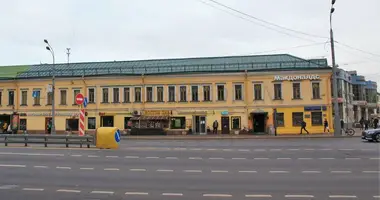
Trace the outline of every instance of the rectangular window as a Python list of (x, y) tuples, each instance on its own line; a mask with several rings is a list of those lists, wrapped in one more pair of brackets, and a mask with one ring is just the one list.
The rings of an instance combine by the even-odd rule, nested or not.
[(164, 98), (164, 88), (162, 86), (158, 86), (160, 87), (157, 87), (157, 102), (163, 102), (164, 100), (163, 96)]
[(235, 129), (240, 130), (241, 128), (241, 117), (239, 116), (235, 116), (231, 117), (232, 130), (233, 129)]
[(123, 102), (125, 103), (129, 103), (130, 101), (130, 88), (129, 87), (125, 87), (124, 89), (123, 87), (123, 96), (124, 94), (123, 98), (124, 98)]
[(284, 121), (284, 113), (276, 113), (276, 123), (277, 127), (283, 127), (285, 126)]
[(322, 113), (323, 112), (312, 112), (311, 114), (312, 122), (312, 126), (321, 126), (323, 124)]
[(113, 88), (113, 103), (119, 103), (119, 97), (120, 93), (119, 92), (119, 88)]
[(79, 129), (79, 119), (66, 119), (66, 131), (78, 131)]
[(20, 119), (20, 123), (19, 130), (26, 131), (27, 129), (27, 119)]
[(65, 90), (60, 90), (60, 105), (67, 105), (67, 101), (66, 103), (67, 99), (67, 91)]
[(211, 101), (211, 94), (210, 89), (211, 91), (211, 86), (203, 86), (203, 95), (204, 101)]
[(40, 91), (32, 91), (35, 93), (34, 98), (34, 105), (40, 105), (40, 101), (41, 97), (40, 95)]
[(275, 85), (274, 83), (274, 99), (277, 100), (281, 100), (282, 98), (282, 85), (280, 83), (276, 83)]
[(234, 90), (235, 94), (234, 98), (235, 96), (235, 100), (243, 100), (242, 93), (243, 95), (242, 86), (243, 85), (238, 84), (240, 85), (234, 85)]
[(292, 115), (292, 122), (293, 126), (301, 126), (301, 124), (303, 120), (303, 112), (293, 112)]
[(198, 86), (191, 86), (192, 100), (194, 102), (198, 102), (199, 100)]
[(132, 127), (132, 121), (130, 121), (131, 117), (124, 117), (124, 129), (131, 129)]
[(9, 94), (8, 99), (8, 105), (12, 105), (13, 107), (14, 103), (14, 91), (9, 91), (8, 94)]
[(262, 95), (262, 84), (254, 84), (254, 99), (257, 100), (263, 100)]
[(153, 102), (153, 87), (147, 87), (146, 89), (147, 97), (146, 95), (147, 102)]
[(88, 121), (87, 119), (88, 123), (88, 129), (94, 130), (95, 128), (96, 130), (96, 117), (88, 117)]
[(168, 89), (169, 87), (168, 97), (168, 101), (171, 102), (175, 102), (175, 98), (176, 100), (175, 95), (176, 95), (175, 92), (175, 86), (169, 86)]
[(293, 83), (293, 99), (301, 99), (301, 94), (300, 83)]
[(53, 93), (52, 92), (48, 92), (47, 95), (47, 105), (52, 105), (53, 99)]
[(185, 129), (186, 127), (186, 121), (185, 117), (172, 117), (170, 121), (170, 128), (173, 129)]
[(109, 103), (109, 93), (108, 88), (103, 88), (102, 91), (102, 103)]
[(217, 85), (217, 93), (218, 101), (225, 101), (225, 89), (224, 85)]
[(0, 105), (2, 105), (2, 92), (0, 90)]
[(76, 95), (80, 93), (80, 90), (76, 89), (73, 91), (73, 105), (77, 105), (76, 102)]
[(316, 82), (312, 83), (312, 89), (313, 95), (313, 99), (320, 99), (320, 83)]
[(95, 103), (95, 88), (89, 88), (88, 93), (89, 93), (88, 97), (89, 95), (88, 99), (88, 103)]
[(21, 104), (22, 106), (26, 106), (27, 104), (27, 98), (28, 94), (27, 96), (28, 92), (29, 91), (22, 91), (21, 98)]
[(187, 100), (187, 90), (186, 86), (180, 86), (180, 101), (182, 102), (186, 102)]
[(136, 87), (134, 88), (135, 92), (135, 102), (141, 102), (141, 87)]

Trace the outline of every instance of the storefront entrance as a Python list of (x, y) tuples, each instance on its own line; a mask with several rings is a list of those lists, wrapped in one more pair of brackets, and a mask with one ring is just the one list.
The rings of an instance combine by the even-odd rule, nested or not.
[(229, 123), (230, 121), (228, 116), (226, 116), (228, 117), (224, 116), (222, 117), (221, 118), (221, 128), (222, 134), (230, 134), (230, 123)]
[(114, 127), (114, 117), (112, 116), (101, 116), (101, 127)]
[(206, 117), (204, 116), (193, 116), (193, 133), (196, 134), (206, 134)]
[(267, 113), (251, 113), (252, 120), (253, 124), (253, 129), (254, 133), (265, 133), (266, 121), (267, 117)]

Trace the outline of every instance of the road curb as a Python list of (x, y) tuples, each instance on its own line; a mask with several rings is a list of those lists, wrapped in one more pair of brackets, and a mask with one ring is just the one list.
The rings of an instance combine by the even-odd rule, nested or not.
[(332, 139), (353, 138), (351, 137), (358, 138), (362, 136), (340, 136), (336, 137), (329, 135), (321, 135), (319, 136), (218, 136), (166, 136), (122, 136), (121, 139), (124, 140), (229, 140), (250, 139), (318, 139), (327, 138)]

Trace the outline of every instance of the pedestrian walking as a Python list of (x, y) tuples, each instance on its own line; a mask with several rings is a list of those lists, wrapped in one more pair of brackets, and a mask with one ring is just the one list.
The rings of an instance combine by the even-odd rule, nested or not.
[(301, 121), (301, 128), (300, 135), (301, 135), (303, 130), (306, 131), (307, 134), (309, 134), (308, 130), (306, 128), (307, 125), (305, 121), (303, 121), (305, 120)]
[(325, 134), (327, 129), (327, 133), (329, 133), (329, 125), (327, 120), (325, 117), (324, 122), (324, 130)]
[(363, 129), (368, 130), (369, 128), (370, 121), (369, 120), (365, 120), (364, 122), (364, 126), (365, 128)]
[(360, 129), (363, 130), (364, 126), (364, 122), (365, 122), (364, 118), (362, 117), (359, 122), (360, 124)]
[(374, 124), (374, 129), (377, 129), (379, 121), (378, 118), (376, 118), (374, 119), (374, 123), (373, 126)]
[(341, 131), (344, 133), (345, 133), (344, 127), (345, 128), (343, 119), (340, 120)]
[(50, 120), (47, 125), (47, 128), (48, 134), (51, 134), (52, 124)]
[(218, 131), (218, 122), (216, 119), (213, 123), (213, 134), (217, 134), (218, 133), (217, 129)]

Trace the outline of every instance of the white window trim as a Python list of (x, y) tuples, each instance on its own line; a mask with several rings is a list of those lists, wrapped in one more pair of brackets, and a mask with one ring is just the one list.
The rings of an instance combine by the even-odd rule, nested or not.
[(115, 100), (114, 97), (114, 89), (118, 88), (116, 89), (118, 89), (119, 96), (117, 97), (119, 97), (119, 101), (117, 102), (116, 103), (120, 103), (120, 96), (121, 98), (120, 91), (120, 87), (113, 87), (112, 88), (112, 96), (111, 94), (112, 98), (112, 102), (110, 103), (115, 103), (115, 101), (113, 100)]
[(153, 96), (153, 100), (154, 102), (158, 102), (158, 91), (157, 93), (158, 87), (162, 87), (163, 89), (163, 101), (161, 102), (165, 102), (165, 87), (162, 85), (158, 85), (153, 87), (154, 93), (155, 94), (157, 94)]
[[(300, 87), (300, 99), (303, 99), (302, 93), (303, 95), (302, 90), (302, 82), (296, 81), (294, 83), (293, 81), (291, 87), (292, 85), (292, 99), (294, 99), (294, 92), (293, 85), (295, 83), (299, 83)], [(297, 98), (296, 100), (298, 100)]]
[(97, 101), (96, 97), (97, 91), (96, 92), (96, 87), (91, 87), (87, 88), (88, 101), (90, 102), (89, 99), (90, 94), (89, 96), (90, 92), (89, 93), (90, 89), (94, 89), (94, 102), (92, 103), (96, 103), (96, 99)]
[(204, 84), (203, 86), (202, 84), (200, 91), (201, 89), (203, 100), (204, 101), (205, 101), (204, 90), (204, 86), (209, 86), (210, 90), (209, 91), (210, 100), (208, 101), (212, 102), (213, 100), (213, 95), (212, 84)]
[(200, 100), (200, 86), (198, 85), (192, 84), (194, 85), (190, 85), (189, 91), (190, 89), (190, 99), (188, 100), (193, 101), (192, 94), (192, 87), (195, 86), (197, 87), (198, 99), (197, 101), (199, 102)]
[(170, 87), (174, 87), (174, 93), (175, 91), (174, 98), (174, 102), (177, 102), (178, 97), (177, 99), (178, 92), (177, 94), (177, 89), (176, 85), (168, 85), (167, 88), (167, 96), (166, 94), (167, 98), (167, 102), (170, 102), (169, 99), (170, 101), (169, 96), (169, 89)]
[[(319, 98), (322, 99), (321, 86), (321, 81), (310, 81), (311, 95), (311, 99), (315, 99), (313, 95), (313, 83), (319, 83)], [(343, 95), (343, 88), (342, 90), (342, 97)]]
[[(67, 105), (67, 89), (59, 89), (59, 105)], [(66, 91), (66, 104), (60, 104), (62, 103), (61, 100), (61, 91)]]
[[(216, 101), (227, 101), (227, 93), (226, 84), (216, 84)], [(219, 100), (218, 97), (218, 86), (223, 86), (224, 88), (224, 100)]]
[[(244, 101), (244, 84), (242, 83), (234, 83), (233, 86), (233, 100), (236, 101)], [(241, 100), (236, 100), (236, 90), (235, 86), (237, 85), (241, 85)]]
[[(275, 100), (283, 100), (284, 98), (283, 90), (283, 86), (282, 82), (274, 82), (272, 86), (273, 92), (273, 94), (272, 99)], [(280, 99), (275, 99), (275, 89), (274, 85), (276, 84), (280, 84), (281, 86), (281, 95)]]
[[(189, 93), (188, 95), (189, 87), (186, 85), (179, 85), (178, 88), (179, 91), (178, 92), (179, 98), (178, 96), (178, 101), (181, 102), (188, 102), (189, 100)], [(186, 101), (181, 101), (181, 87), (185, 87), (186, 89), (186, 93), (185, 91), (186, 95)]]
[[(110, 103), (110, 88), (108, 87), (103, 87), (101, 91), (102, 103), (106, 103)], [(108, 90), (108, 101), (106, 102), (104, 100), (104, 95), (103, 90), (106, 89)]]
[[(253, 101), (260, 101), (264, 100), (264, 94), (263, 83), (254, 83), (252, 84), (253, 90)], [(260, 85), (261, 91), (261, 99), (256, 99), (255, 92), (255, 85)]]
[(126, 96), (124, 90), (126, 89), (124, 88), (129, 88), (129, 101), (130, 103), (131, 101), (131, 87), (127, 86), (123, 87), (122, 87), (121, 91), (122, 95), (121, 94), (122, 99), (121, 102), (124, 103), (128, 103), (128, 101), (124, 101), (126, 100)]
[[(134, 87), (133, 88), (133, 102), (136, 103), (142, 103), (144, 99), (143, 100), (142, 93), (142, 86), (136, 86)], [(136, 99), (136, 88), (140, 88), (140, 102), (137, 102)]]
[[(73, 103), (72, 102), (73, 105), (76, 104), (75, 99), (75, 95), (74, 95), (76, 90), (79, 90), (79, 93), (81, 93), (81, 89), (72, 89), (73, 99), (72, 97)], [(47, 93), (46, 92), (46, 94), (47, 94)], [(47, 98), (46, 97), (46, 99), (47, 99)]]
[(155, 102), (155, 87), (151, 85), (147, 85), (146, 87), (145, 85), (145, 98), (144, 98), (146, 103), (147, 101), (148, 103), (148, 97), (147, 99), (148, 95), (148, 91), (147, 88), (151, 87), (152, 89), (152, 101), (150, 102)]
[(22, 92), (26, 91), (27, 93), (26, 101), (26, 105), (28, 105), (28, 90), (24, 89), (22, 90), (20, 90), (20, 98), (19, 96), (20, 105), (24, 105), (22, 103), (23, 98), (22, 100)]

